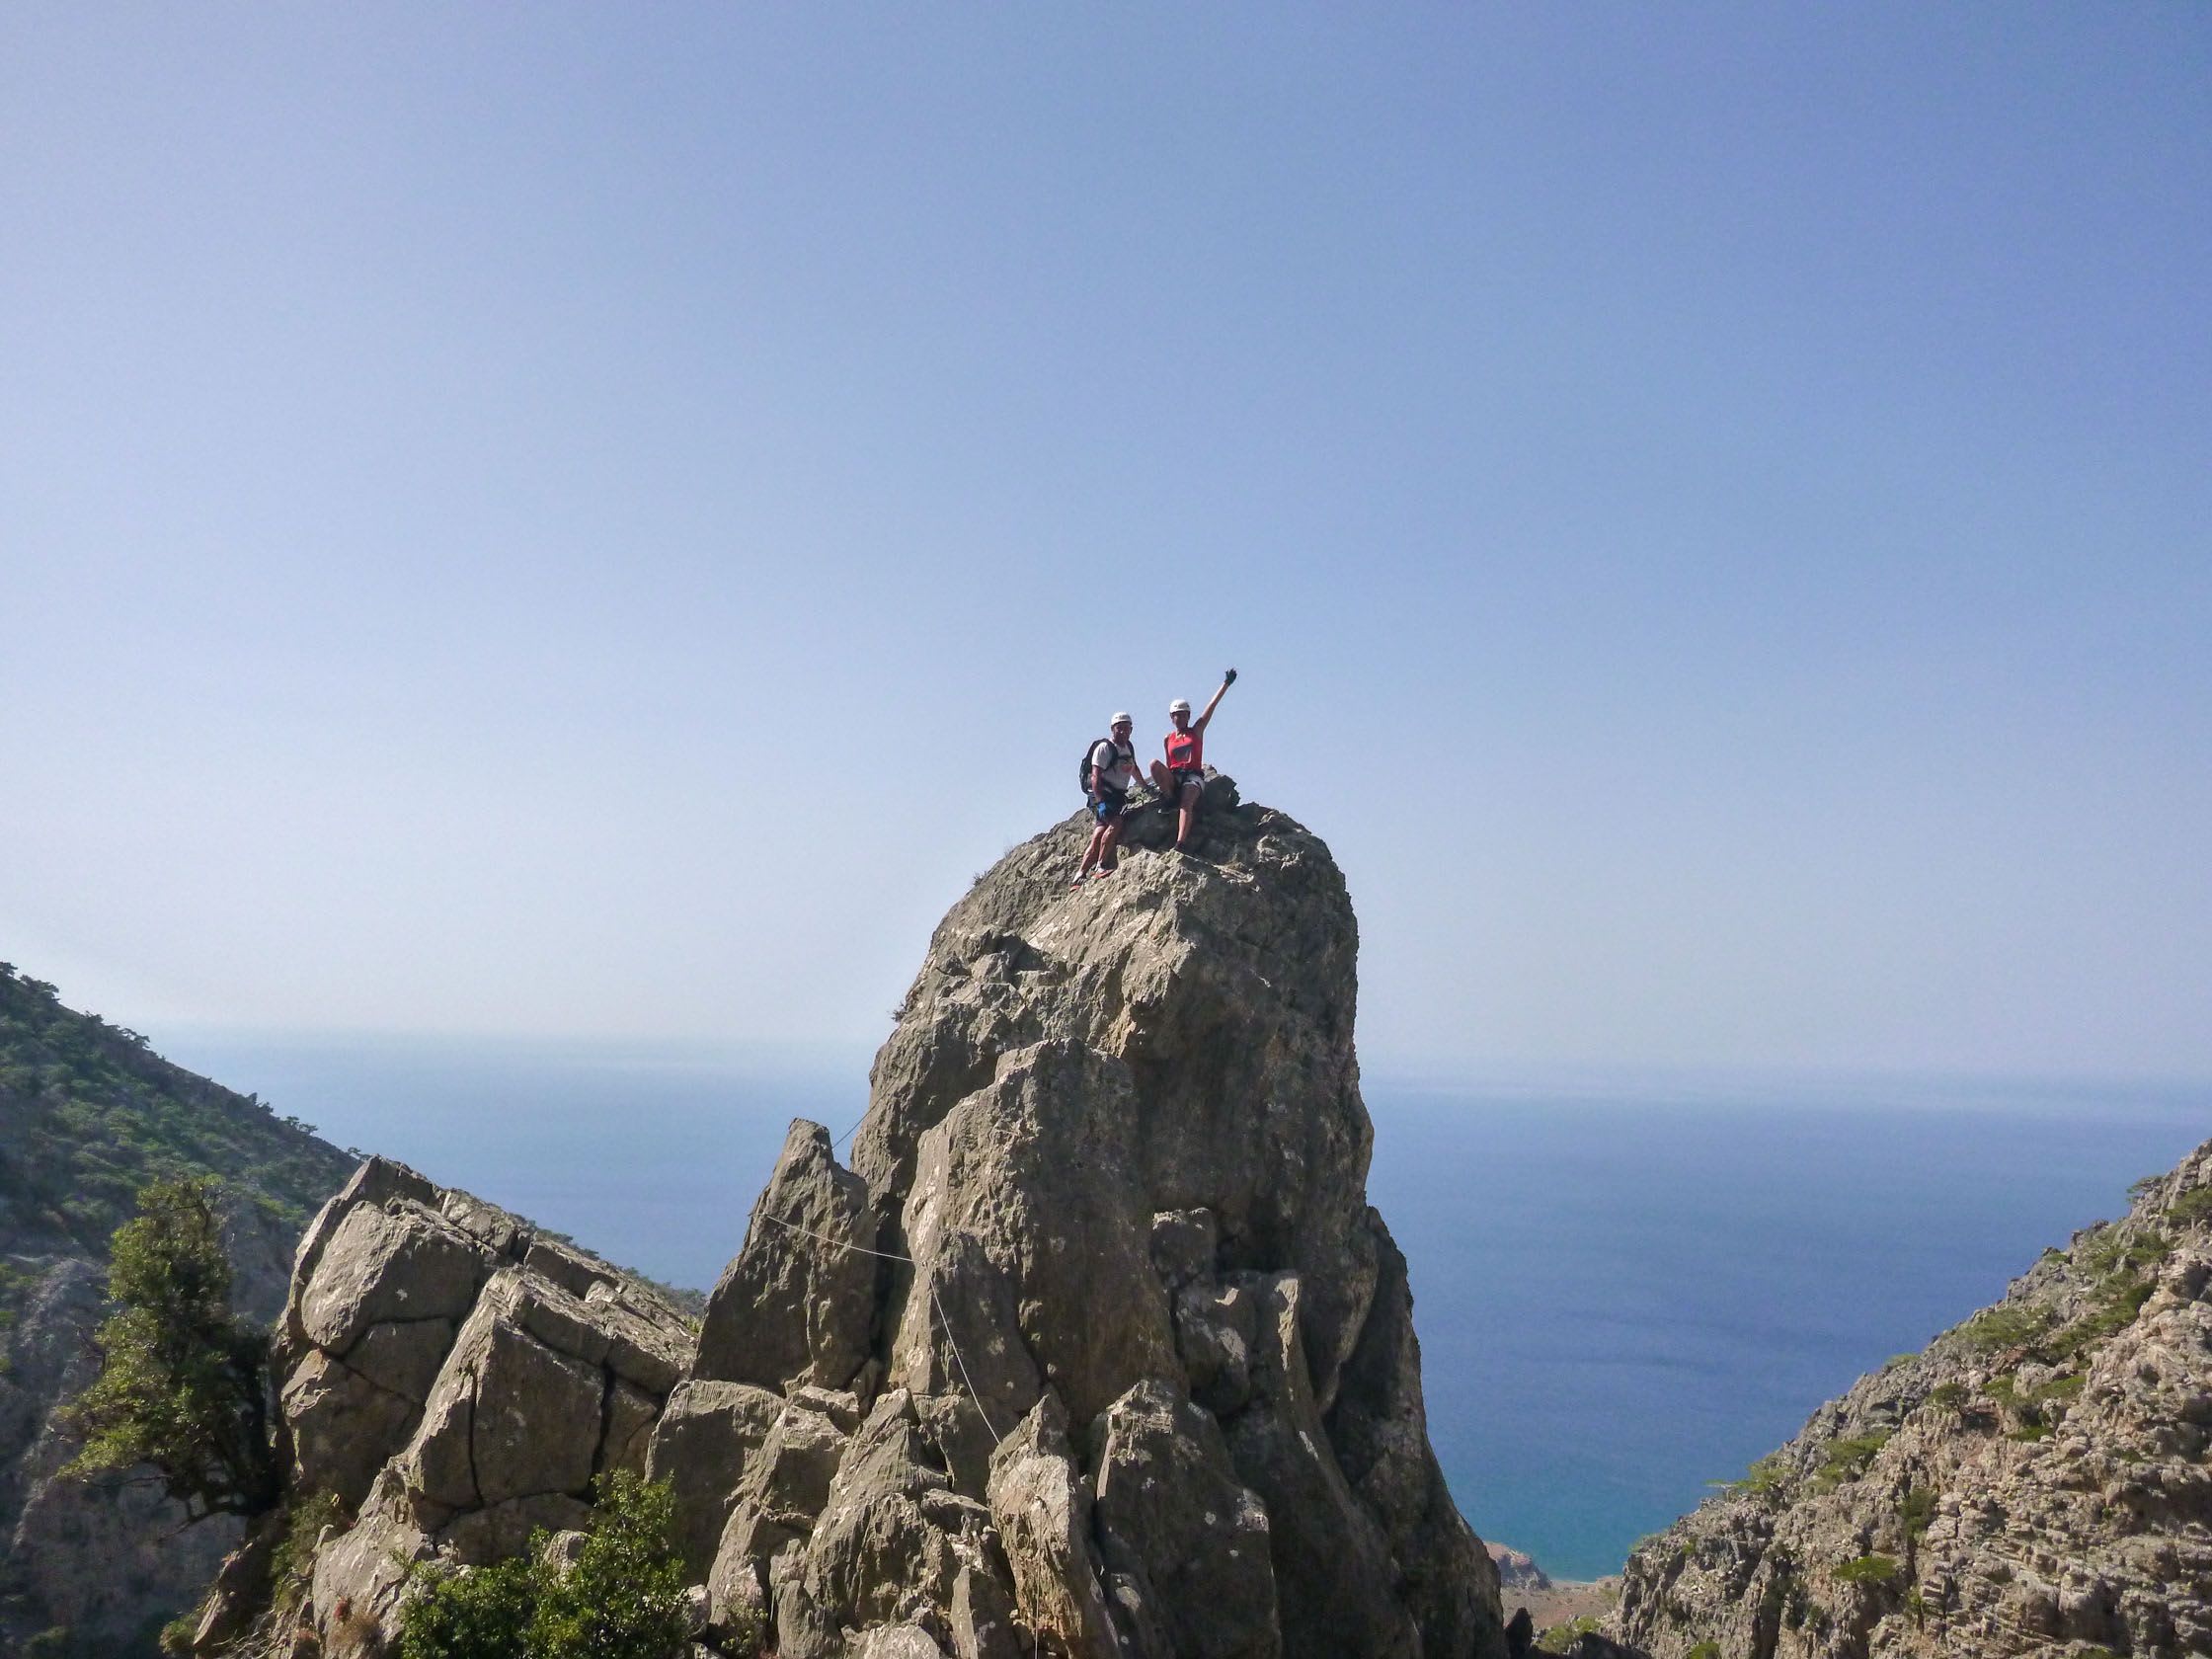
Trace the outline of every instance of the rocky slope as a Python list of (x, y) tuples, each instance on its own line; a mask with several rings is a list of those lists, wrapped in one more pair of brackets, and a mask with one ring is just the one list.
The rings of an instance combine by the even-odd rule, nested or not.
[(2078, 1233), (2066, 1250), (2051, 1250), (1996, 1304), (1820, 1409), (1795, 1440), (1756, 1465), (1744, 1480), (1635, 1549), (1610, 1634), (1659, 1659), (1771, 1659), (1775, 1654), (1865, 1659), (1869, 1655), (2128, 1654), (2156, 1658), (2212, 1652), (2212, 1142), (2169, 1175), (2143, 1184), (2127, 1218)]
[(943, 920), (879, 1059), (849, 1170), (819, 1126), (796, 1124), (693, 1346), (664, 1307), (471, 1218), (469, 1201), (371, 1164), (303, 1243), (286, 1329), (284, 1409), (296, 1449), (296, 1489), (337, 1492), (350, 1519), (320, 1549), (308, 1614), (327, 1652), (376, 1651), (394, 1627), (402, 1560), (439, 1553), (467, 1562), (514, 1550), (530, 1524), (567, 1525), (593, 1470), (632, 1462), (671, 1483), (708, 1638), (729, 1653), (888, 1658), (1273, 1659), (1279, 1655), (1502, 1656), (1496, 1570), (1448, 1496), (1427, 1440), (1404, 1262), (1363, 1193), (1371, 1141), (1353, 1051), (1355, 924), (1341, 877), (1320, 841), (1219, 780), (1193, 856), (1165, 850), (1165, 814), (1143, 814), (1119, 874), (1067, 892), (1086, 825), (1074, 818), (1009, 852)]
[(40, 1640), (48, 1653), (150, 1654), (158, 1625), (194, 1601), (239, 1530), (222, 1517), (181, 1531), (182, 1512), (147, 1485), (55, 1479), (75, 1448), (56, 1427), (54, 1409), (88, 1383), (98, 1364), (88, 1341), (104, 1312), (108, 1242), (144, 1181), (160, 1175), (215, 1175), (225, 1183), (226, 1236), (242, 1311), (273, 1319), (284, 1297), (293, 1243), (310, 1213), (344, 1180), (353, 1160), (300, 1126), (153, 1055), (139, 1036), (60, 1005), (51, 988), (0, 964), (0, 1653)]

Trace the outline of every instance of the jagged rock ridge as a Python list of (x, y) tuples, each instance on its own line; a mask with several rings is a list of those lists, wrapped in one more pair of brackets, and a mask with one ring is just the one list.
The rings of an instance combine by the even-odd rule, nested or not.
[[(325, 1644), (340, 1652), (383, 1646), (408, 1562), (442, 1552), (467, 1563), (517, 1554), (534, 1530), (578, 1527), (594, 1477), (616, 1468), (642, 1469), (651, 1432), (691, 1356), (693, 1334), (684, 1316), (654, 1288), (468, 1194), (438, 1188), (404, 1166), (371, 1158), (325, 1208), (301, 1239), (276, 1346), (292, 1498), (334, 1497), (348, 1524), (317, 1554), (313, 1589)], [(202, 1626), (210, 1637), (236, 1617), (218, 1598)]]
[(1754, 1467), (1749, 1476), (1633, 1551), (1610, 1636), (1660, 1659), (1773, 1659), (1778, 1654), (1856, 1659), (1909, 1655), (2125, 1654), (2160, 1659), (2212, 1652), (2212, 1142), (2166, 1176), (2143, 1184), (2127, 1218), (2077, 1233), (2066, 1250), (2051, 1250), (1998, 1303), (1820, 1408), (1797, 1438)]
[[(821, 1127), (798, 1123), (680, 1364), (668, 1326), (650, 1380), (585, 1357), (621, 1299), (617, 1292), (552, 1300), (494, 1238), (472, 1238), (457, 1195), (360, 1188), (318, 1222), (300, 1257), (285, 1398), (302, 1484), (339, 1490), (363, 1519), (322, 1552), (311, 1613), (326, 1636), (371, 1645), (393, 1625), (399, 1556), (440, 1550), (466, 1561), (515, 1547), (525, 1519), (561, 1525), (591, 1469), (632, 1455), (674, 1487), (688, 1567), (706, 1589), (708, 1637), (734, 1653), (760, 1639), (780, 1655), (1257, 1659), (1323, 1654), (1486, 1659), (1503, 1653), (1495, 1567), (1451, 1501), (1427, 1439), (1404, 1263), (1363, 1193), (1371, 1140), (1353, 1054), (1355, 924), (1341, 876), (1318, 838), (1217, 780), (1194, 857), (1164, 849), (1164, 814), (1142, 817), (1119, 874), (1068, 893), (1086, 822), (1075, 818), (1010, 851), (942, 921), (872, 1074), (872, 1103), (845, 1169)], [(499, 1432), (497, 1496), (486, 1477), (487, 1422)], [(615, 1411), (624, 1384), (637, 1389), (618, 1449)]]

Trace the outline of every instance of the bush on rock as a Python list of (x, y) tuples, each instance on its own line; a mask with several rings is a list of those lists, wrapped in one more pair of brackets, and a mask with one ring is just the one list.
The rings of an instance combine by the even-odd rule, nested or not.
[(422, 1567), (402, 1617), (398, 1659), (674, 1659), (687, 1640), (682, 1569), (675, 1548), (672, 1505), (669, 1488), (620, 1471), (602, 1482), (591, 1529), (571, 1561), (558, 1560), (547, 1550), (545, 1534), (534, 1535), (526, 1556), (477, 1568)]

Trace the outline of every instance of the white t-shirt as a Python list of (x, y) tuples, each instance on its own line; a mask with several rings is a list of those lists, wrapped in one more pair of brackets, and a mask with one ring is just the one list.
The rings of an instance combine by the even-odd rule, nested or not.
[(1100, 740), (1091, 750), (1090, 763), (1093, 768), (1104, 768), (1100, 781), (1111, 791), (1127, 794), (1136, 781), (1136, 762), (1133, 747), (1118, 745), (1109, 740)]

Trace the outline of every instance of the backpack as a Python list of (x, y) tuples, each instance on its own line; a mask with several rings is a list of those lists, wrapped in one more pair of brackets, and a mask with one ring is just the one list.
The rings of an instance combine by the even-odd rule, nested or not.
[(1102, 743), (1119, 753), (1110, 736), (1092, 741), (1084, 750), (1078, 765), (1078, 786), (1088, 801), (1091, 795), (1092, 756), (1097, 747)]

